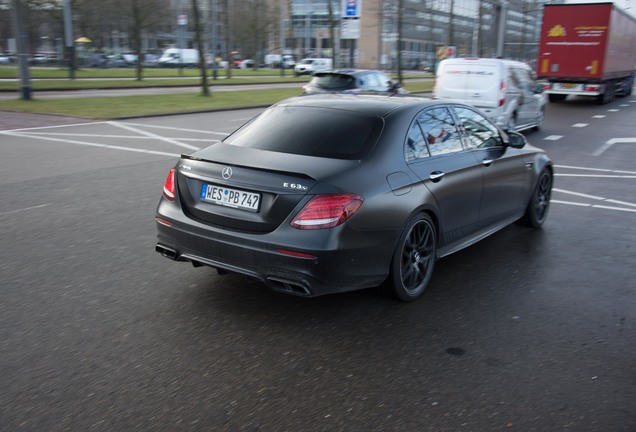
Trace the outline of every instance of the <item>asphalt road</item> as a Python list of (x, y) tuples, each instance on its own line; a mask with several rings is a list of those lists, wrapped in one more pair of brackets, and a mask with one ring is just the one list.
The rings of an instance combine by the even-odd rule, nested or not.
[(278, 294), (237, 275), (218, 276), (214, 270), (172, 262), (154, 253), (154, 213), (165, 177), (179, 154), (212, 143), (259, 111), (249, 110), (108, 122), (89, 122), (63, 118), (0, 114), (0, 281), (0, 431), (436, 431), (636, 432), (636, 132), (634, 125), (636, 98), (626, 98), (602, 107), (584, 100), (549, 105), (544, 130), (525, 134), (530, 141), (548, 151), (558, 168), (549, 220), (539, 232), (514, 225), (469, 248), (439, 261), (430, 289), (416, 302), (405, 304), (365, 291), (307, 299)]

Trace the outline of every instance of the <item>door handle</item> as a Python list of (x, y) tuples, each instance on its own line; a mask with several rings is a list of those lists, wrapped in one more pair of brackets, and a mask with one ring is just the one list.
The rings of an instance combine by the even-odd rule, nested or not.
[(484, 166), (489, 166), (493, 163), (493, 159), (484, 159), (483, 158), (482, 163)]
[(439, 171), (435, 171), (431, 173), (429, 177), (431, 181), (435, 182), (439, 182), (443, 177), (446, 174), (443, 172)]

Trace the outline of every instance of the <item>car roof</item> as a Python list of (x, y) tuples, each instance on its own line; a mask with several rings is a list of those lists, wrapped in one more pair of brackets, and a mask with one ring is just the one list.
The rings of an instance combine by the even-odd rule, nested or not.
[(366, 69), (353, 69), (341, 68), (339, 69), (332, 69), (324, 71), (318, 72), (314, 75), (338, 74), (349, 75), (354, 75), (354, 76), (363, 74), (371, 72), (382, 72), (378, 71)]
[(393, 96), (362, 94), (355, 95), (347, 94), (315, 94), (296, 96), (279, 102), (274, 106), (299, 107), (303, 106), (316, 108), (335, 109), (358, 112), (362, 114), (373, 115), (383, 117), (396, 110), (417, 104), (438, 105), (447, 105), (449, 101), (440, 101), (420, 96), (406, 95), (391, 95)]

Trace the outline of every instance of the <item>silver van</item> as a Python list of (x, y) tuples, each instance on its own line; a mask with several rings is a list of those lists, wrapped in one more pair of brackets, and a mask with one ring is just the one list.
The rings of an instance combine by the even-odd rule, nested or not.
[(543, 123), (546, 101), (542, 86), (537, 84), (531, 67), (521, 62), (500, 59), (478, 58), (454, 58), (441, 61), (437, 71), (433, 97), (439, 99), (452, 100), (473, 105), (484, 113), (496, 124), (506, 130), (540, 129)]

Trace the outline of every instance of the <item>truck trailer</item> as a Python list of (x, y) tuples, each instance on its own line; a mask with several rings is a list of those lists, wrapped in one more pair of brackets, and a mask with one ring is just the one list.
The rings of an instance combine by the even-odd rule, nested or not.
[(591, 3), (587, 4), (552, 4), (544, 6), (537, 66), (537, 76), (546, 82), (545, 91), (550, 102), (564, 101), (568, 95), (587, 96), (595, 97), (599, 105), (611, 102), (617, 96), (631, 95), (634, 82), (634, 71), (636, 64), (636, 20), (610, 3)]

